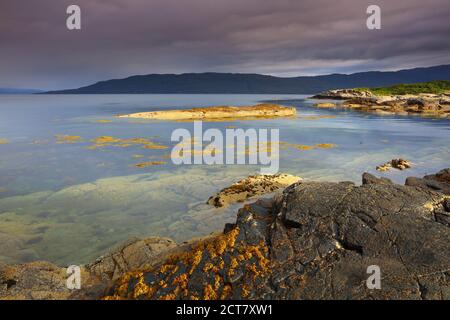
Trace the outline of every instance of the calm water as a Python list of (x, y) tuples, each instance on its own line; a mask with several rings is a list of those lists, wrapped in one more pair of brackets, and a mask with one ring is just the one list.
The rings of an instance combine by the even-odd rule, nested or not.
[[(14, 96), (0, 95), (0, 140), (5, 139), (8, 143), (0, 145), (0, 262), (23, 262), (37, 260), (47, 260), (60, 264), (77, 264), (86, 262), (132, 236), (166, 236), (182, 241), (222, 229), (224, 223), (234, 221), (237, 205), (224, 209), (214, 209), (204, 204), (210, 195), (233, 182), (259, 170), (253, 166), (174, 166), (167, 157), (171, 149), (170, 135), (175, 128), (194, 128), (190, 122), (158, 122), (114, 118), (115, 114), (173, 108), (219, 105), (242, 105), (274, 100), (297, 107), (298, 115), (296, 119), (217, 122), (204, 123), (204, 128), (218, 128), (223, 131), (228, 126), (243, 128), (279, 128), (281, 141), (294, 144), (311, 145), (328, 142), (337, 146), (329, 149), (300, 150), (290, 147), (280, 150), (280, 171), (298, 175), (307, 179), (336, 181), (349, 180), (359, 183), (362, 172), (366, 171), (382, 175), (374, 170), (376, 166), (395, 157), (403, 157), (413, 162), (414, 168), (403, 172), (394, 170), (383, 175), (403, 184), (406, 176), (421, 176), (450, 166), (450, 120), (437, 120), (412, 117), (382, 117), (348, 111), (315, 109), (304, 96), (274, 95), (84, 95), (32, 95)], [(100, 136), (109, 136), (120, 139), (146, 138), (168, 149), (146, 149), (137, 144), (92, 148), (92, 140)], [(57, 143), (56, 135), (80, 136), (74, 143)], [(165, 161), (162, 165), (138, 168), (133, 165), (147, 161)]]

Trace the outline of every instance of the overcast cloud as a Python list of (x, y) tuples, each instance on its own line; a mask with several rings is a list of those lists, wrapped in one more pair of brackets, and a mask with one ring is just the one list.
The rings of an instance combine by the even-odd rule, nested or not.
[[(370, 70), (390, 70), (450, 63), (450, 0), (366, 1), (362, 0), (112, 0), (0, 0), (0, 87), (27, 87), (47, 89), (58, 89), (82, 86), (99, 80), (124, 77), (135, 74), (200, 72), (208, 71), (270, 74), (282, 76), (311, 75), (338, 72), (347, 73)], [(71, 4), (78, 4), (82, 10), (82, 31), (70, 31), (66, 29), (66, 7)], [(371, 31), (366, 28), (366, 9), (369, 4), (378, 4), (382, 10), (382, 30)]]

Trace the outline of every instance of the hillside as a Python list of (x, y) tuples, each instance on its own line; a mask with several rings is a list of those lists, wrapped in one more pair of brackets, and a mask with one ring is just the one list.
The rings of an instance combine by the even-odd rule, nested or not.
[(255, 74), (217, 73), (158, 74), (132, 76), (127, 78), (102, 81), (82, 88), (47, 92), (53, 94), (140, 94), (149, 93), (158, 94), (169, 93), (173, 94), (182, 93), (209, 93), (224, 94), (228, 93), (243, 94), (309, 94), (337, 88), (372, 87), (388, 86), (400, 83), (406, 84), (438, 80), (450, 80), (450, 65), (444, 65), (425, 68), (419, 68), (389, 72), (374, 71), (351, 74), (335, 74), (316, 76), (306, 76), (286, 78)]

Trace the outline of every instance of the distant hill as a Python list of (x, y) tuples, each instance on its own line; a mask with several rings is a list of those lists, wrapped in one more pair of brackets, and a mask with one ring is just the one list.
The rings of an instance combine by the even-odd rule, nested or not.
[(43, 92), (41, 90), (33, 89), (26, 89), (8, 88), (0, 88), (0, 94), (28, 94), (39, 93)]
[(139, 94), (150, 93), (157, 94), (169, 93), (173, 94), (182, 93), (209, 93), (224, 94), (228, 93), (243, 94), (310, 94), (332, 89), (345, 88), (386, 86), (403, 83), (404, 84), (437, 80), (450, 80), (450, 64), (432, 67), (403, 70), (392, 72), (383, 72), (375, 71), (356, 73), (348, 75), (344, 74), (335, 74), (316, 76), (306, 76), (285, 78), (256, 74), (212, 73), (162, 74), (139, 75), (126, 78), (103, 81), (87, 86), (75, 89), (46, 92), (53, 94)]

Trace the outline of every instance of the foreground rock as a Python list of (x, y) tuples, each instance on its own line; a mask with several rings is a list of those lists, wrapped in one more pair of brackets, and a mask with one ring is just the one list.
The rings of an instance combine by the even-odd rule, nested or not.
[(382, 165), (376, 167), (376, 170), (381, 171), (388, 171), (392, 168), (394, 168), (400, 170), (404, 170), (410, 168), (411, 168), (411, 166), (410, 162), (404, 159), (398, 158), (400, 159), (393, 159), (390, 161)]
[[(227, 225), (224, 234), (193, 244), (187, 251), (171, 256), (158, 267), (128, 273), (116, 282), (107, 299), (450, 299), (450, 231), (442, 216), (449, 217), (448, 196), (423, 188), (391, 184), (366, 175), (366, 180), (372, 181), (361, 186), (346, 182), (338, 183), (299, 182), (287, 188), (282, 195), (271, 200), (261, 200), (240, 209), (235, 225)], [(368, 267), (374, 265), (379, 266), (382, 274), (380, 290), (369, 290), (366, 285)]]
[(121, 115), (118, 117), (127, 118), (137, 118), (159, 120), (201, 120), (206, 119), (215, 120), (224, 119), (257, 118), (286, 117), (294, 116), (296, 113), (296, 109), (292, 107), (288, 107), (274, 104), (260, 104), (253, 106), (241, 106), (237, 107), (233, 106), (222, 106), (176, 110), (169, 110), (137, 113), (126, 115)]
[(250, 176), (222, 190), (218, 193), (208, 199), (207, 203), (216, 207), (222, 207), (233, 203), (242, 202), (252, 197), (261, 195), (277, 191), (301, 180), (301, 178), (299, 177), (287, 174), (279, 174), (275, 175), (260, 175)]
[[(389, 180), (364, 173), (362, 187), (352, 183), (298, 182), (290, 186), (272, 199), (260, 200), (239, 210), (235, 224), (227, 224), (223, 233), (179, 246), (169, 239), (160, 238), (134, 239), (82, 268), (82, 290), (69, 291), (66, 286), (66, 269), (44, 262), (35, 262), (22, 265), (0, 266), (0, 299), (263, 299), (450, 299), (450, 197), (434, 190), (448, 191), (450, 168), (415, 181), (415, 186), (394, 184)], [(366, 287), (367, 268), (373, 265), (379, 266), (381, 271), (381, 290), (371, 290)], [(439, 182), (439, 189), (432, 182)]]
[(331, 90), (312, 97), (314, 99), (322, 99), (345, 100), (339, 107), (350, 108), (359, 111), (376, 113), (382, 115), (398, 114), (399, 115), (419, 115), (446, 118), (450, 117), (450, 98), (449, 94), (437, 94), (397, 95), (377, 96), (369, 91), (349, 89), (343, 89), (341, 90)]
[(435, 174), (431, 175), (427, 175), (422, 178), (410, 177), (407, 178), (405, 184), (409, 186), (414, 186), (423, 187), (431, 190), (440, 192), (450, 196), (450, 168), (446, 169), (442, 170)]
[(390, 179), (382, 177), (378, 178), (373, 175), (368, 173), (364, 173), (362, 177), (362, 183), (363, 185), (372, 184), (393, 184), (393, 183)]
[(126, 273), (141, 268), (149, 268), (160, 262), (159, 259), (164, 259), (169, 251), (177, 247), (176, 242), (165, 238), (152, 237), (144, 239), (131, 239), (124, 244), (90, 264), (81, 267), (81, 279), (82, 290), (69, 290), (66, 285), (67, 277), (67, 268), (59, 267), (47, 262), (34, 262), (20, 265), (0, 266), (0, 299), (33, 299), (90, 299), (99, 297), (105, 294), (107, 289), (112, 285), (111, 281), (115, 280)]

